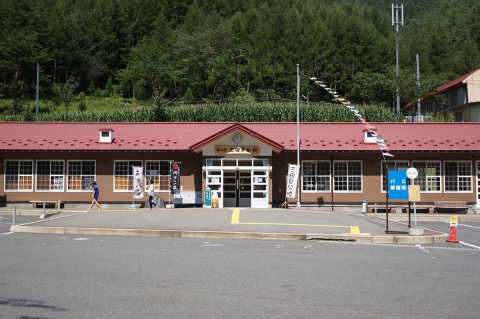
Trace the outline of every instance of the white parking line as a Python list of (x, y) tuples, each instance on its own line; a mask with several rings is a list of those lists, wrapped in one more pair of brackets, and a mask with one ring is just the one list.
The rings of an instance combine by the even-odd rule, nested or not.
[(473, 226), (469, 225), (461, 224), (457, 224), (460, 226), (467, 227), (471, 228), (480, 229), (480, 227)]
[(1, 235), (6, 235), (13, 234), (13, 232), (7, 232), (9, 233), (4, 233), (0, 234)]
[[(471, 228), (480, 229), (480, 227), (474, 226), (463, 224), (458, 223), (458, 226), (468, 227)], [(451, 223), (448, 221), (443, 221), (446, 223)]]
[(480, 247), (475, 245), (469, 244), (462, 241), (460, 241), (461, 244), (471, 247), (478, 249), (480, 249)]

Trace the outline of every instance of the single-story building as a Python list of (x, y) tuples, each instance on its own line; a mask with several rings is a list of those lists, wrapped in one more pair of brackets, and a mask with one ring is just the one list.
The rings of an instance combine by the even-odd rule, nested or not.
[[(394, 156), (385, 157), (376, 141), (361, 123), (265, 123), (235, 122), (194, 123), (24, 122), (1, 122), (0, 127), (0, 196), (6, 206), (33, 201), (60, 201), (67, 205), (88, 204), (91, 200), (91, 183), (96, 181), (100, 189), (100, 205), (130, 205), (133, 200), (134, 166), (143, 168), (142, 186), (145, 190), (147, 180), (153, 180), (157, 194), (167, 203), (201, 205), (206, 187), (218, 195), (220, 207), (276, 207), (287, 201), (294, 206), (299, 202), (302, 206), (359, 205), (365, 200), (371, 203), (385, 203), (387, 191), (387, 170), (402, 170), (415, 166), (419, 175), (413, 182), (420, 187), (422, 204), (438, 200), (462, 201), (480, 207), (480, 123), (372, 123), (383, 145), (388, 144), (389, 153)], [(294, 198), (286, 198), (288, 167), (300, 161), (300, 166), (299, 191)], [(179, 166), (179, 193), (171, 194), (172, 165)], [(297, 135), (301, 143), (298, 148)]]

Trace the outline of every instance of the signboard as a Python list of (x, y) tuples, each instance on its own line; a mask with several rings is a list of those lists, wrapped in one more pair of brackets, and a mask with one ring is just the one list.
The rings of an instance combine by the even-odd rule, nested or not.
[(411, 179), (416, 179), (418, 175), (418, 170), (416, 168), (412, 167), (411, 167), (407, 169), (406, 173), (408, 178)]
[(173, 162), (172, 165), (171, 169), (170, 188), (170, 193), (173, 194), (179, 194), (180, 192), (180, 163), (178, 162)]
[(458, 223), (458, 217), (456, 216), (450, 216), (450, 227), (457, 227)]
[(143, 175), (143, 167), (137, 167), (133, 166), (133, 195), (135, 199), (143, 198), (144, 193), (143, 192), (143, 181), (142, 183)]
[(204, 206), (209, 207), (213, 206), (212, 205), (212, 192), (210, 188), (208, 187), (207, 187), (204, 192)]
[(388, 170), (388, 199), (408, 199), (408, 189), (407, 176), (406, 171), (398, 171)]
[(421, 201), (420, 190), (420, 186), (418, 185), (409, 185), (408, 188), (408, 200), (412, 202), (417, 202)]
[(297, 185), (299, 176), (299, 165), (295, 165), (289, 164), (287, 177), (286, 198), (295, 198), (296, 194)]
[(218, 155), (260, 155), (260, 147), (258, 146), (234, 146), (220, 145), (216, 145), (215, 148), (215, 154)]

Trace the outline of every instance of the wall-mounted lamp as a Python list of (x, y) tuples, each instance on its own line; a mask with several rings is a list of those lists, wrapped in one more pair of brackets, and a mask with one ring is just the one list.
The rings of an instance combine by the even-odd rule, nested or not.
[(202, 172), (205, 172), (206, 171), (206, 167), (204, 164), (202, 167)]
[(269, 164), (268, 169), (268, 171), (271, 173), (273, 169), (271, 164), (270, 166)]

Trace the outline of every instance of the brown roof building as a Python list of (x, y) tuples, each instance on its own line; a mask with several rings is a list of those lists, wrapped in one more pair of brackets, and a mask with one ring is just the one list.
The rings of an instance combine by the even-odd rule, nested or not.
[[(420, 186), (421, 202), (430, 203), (436, 200), (460, 200), (472, 205), (480, 206), (480, 123), (372, 123), (368, 130), (360, 123), (192, 123), (34, 123), (2, 122), (0, 128), (0, 196), (7, 205), (32, 201), (62, 201), (65, 205), (86, 204), (91, 201), (91, 184), (95, 180), (100, 188), (100, 203), (104, 205), (140, 203), (146, 199), (133, 199), (135, 177), (133, 166), (142, 168), (141, 189), (145, 190), (147, 180), (154, 180), (156, 194), (165, 201), (180, 205), (202, 205), (204, 201), (204, 190), (208, 187), (218, 198), (219, 205), (225, 207), (270, 207), (280, 205), (286, 201), (304, 206), (341, 205), (357, 205), (366, 199), (371, 203), (385, 203), (387, 196), (387, 170), (404, 170), (414, 166), (419, 173), (414, 183)], [(299, 179), (300, 194), (287, 198), (289, 164), (296, 164), (300, 162)], [(179, 167), (178, 191), (172, 194), (172, 164)], [(300, 146), (297, 145), (297, 128), (299, 133)]]
[(418, 109), (417, 101), (413, 101), (407, 104), (402, 110), (409, 110), (409, 115), (413, 115), (427, 116), (449, 112), (454, 112), (456, 122), (480, 122), (480, 69), (478, 69), (455, 79), (448, 83), (437, 88), (437, 89), (421, 99), (420, 105), (420, 109)]

